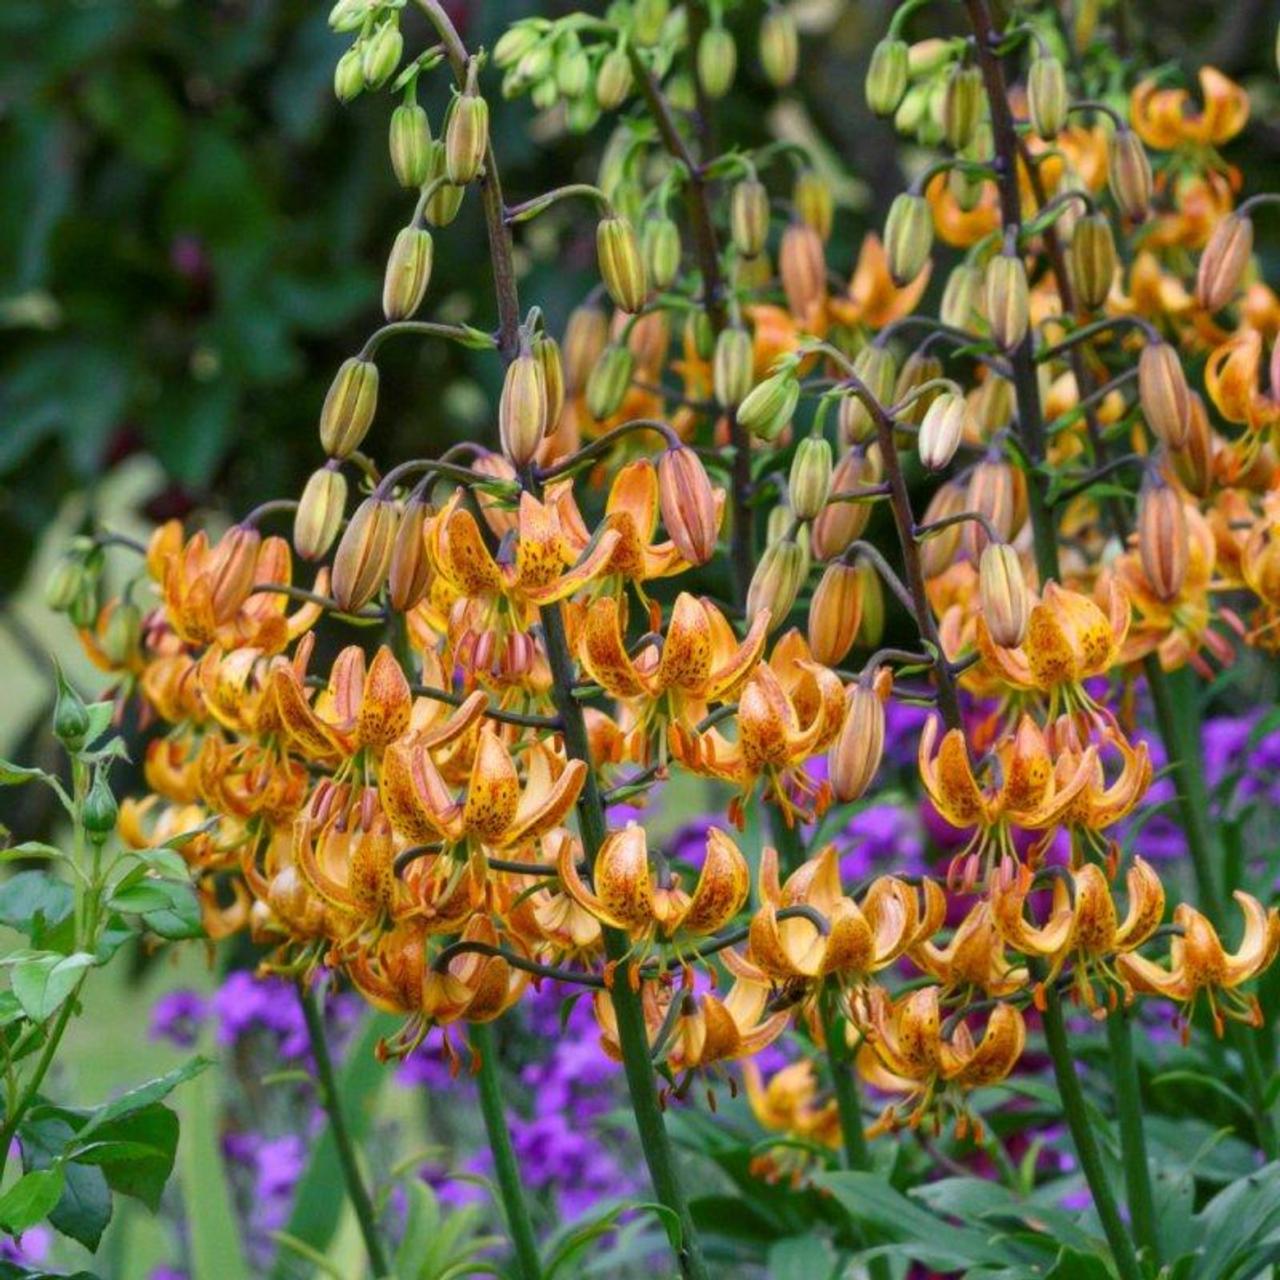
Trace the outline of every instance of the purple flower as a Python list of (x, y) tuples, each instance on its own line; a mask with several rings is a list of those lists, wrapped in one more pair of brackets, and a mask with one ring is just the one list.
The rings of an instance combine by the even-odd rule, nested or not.
[(52, 1231), (41, 1224), (31, 1227), (19, 1237), (0, 1237), (0, 1261), (19, 1263), (40, 1264), (46, 1260), (52, 1244)]
[(181, 1048), (190, 1048), (195, 1044), (202, 1026), (209, 1013), (209, 1002), (198, 993), (187, 989), (181, 989), (161, 996), (152, 1007), (149, 1035), (152, 1040), (166, 1040)]

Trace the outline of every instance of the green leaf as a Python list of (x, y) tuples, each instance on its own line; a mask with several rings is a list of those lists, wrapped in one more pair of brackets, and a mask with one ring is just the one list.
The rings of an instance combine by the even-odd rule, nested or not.
[(176, 1114), (162, 1103), (154, 1103), (99, 1126), (93, 1142), (73, 1150), (75, 1163), (99, 1166), (113, 1191), (138, 1199), (154, 1212), (158, 1210), (161, 1196), (172, 1171), (179, 1137), (179, 1122)]
[(141, 913), (142, 922), (148, 930), (163, 938), (174, 941), (204, 937), (204, 930), (199, 902), (193, 887), (186, 881), (155, 880), (147, 882), (148, 887), (159, 890), (166, 898), (165, 905), (150, 907)]
[(1045, 1280), (1114, 1280), (1115, 1273), (1102, 1258), (1064, 1247), (1059, 1253), (1052, 1267), (1045, 1275)]
[(97, 1133), (103, 1126), (131, 1115), (161, 1101), (180, 1085), (198, 1076), (213, 1064), (211, 1060), (202, 1056), (196, 1056), (182, 1066), (132, 1089), (94, 1112), (80, 1131), (82, 1139)]
[(114, 701), (99, 701), (86, 704), (86, 710), (88, 714), (89, 728), (85, 739), (86, 745), (92, 745), (108, 730), (112, 723), (116, 708)]
[(64, 857), (62, 851), (51, 845), (37, 841), (27, 841), (0, 851), (0, 862), (9, 862), (37, 858), (60, 859)]
[[(92, 1250), (96, 1249), (112, 1215), (111, 1192), (103, 1171), (91, 1166), (68, 1162), (62, 1165), (66, 1183), (61, 1196), (48, 1218), (56, 1229)], [(76, 1113), (46, 1108), (40, 1114), (32, 1113), (23, 1121), (20, 1132), (24, 1168), (44, 1169), (61, 1160), (69, 1145), (76, 1140), (76, 1131), (82, 1117)]]
[(12, 786), (21, 785), (39, 779), (48, 779), (49, 775), (43, 769), (21, 766), (0, 758), (0, 786)]
[(85, 970), (96, 963), (95, 957), (89, 953), (79, 952), (68, 956), (51, 953), (42, 954), (23, 960), (13, 967), (11, 975), (12, 990), (31, 1019), (40, 1023), (53, 1015), (75, 988)]
[(816, 1235), (805, 1235), (777, 1241), (768, 1248), (767, 1273), (771, 1280), (825, 1280), (836, 1275), (840, 1262), (828, 1241)]
[(0, 1225), (12, 1235), (19, 1235), (48, 1216), (62, 1195), (65, 1174), (59, 1165), (26, 1173), (0, 1197)]
[[(188, 880), (190, 874), (186, 862), (172, 846), (131, 851), (128, 856), (138, 860), (142, 865), (160, 875), (183, 881)], [(174, 840), (175, 845), (181, 843), (181, 838)]]
[(30, 937), (34, 930), (57, 924), (71, 916), (74, 910), (74, 892), (69, 885), (44, 870), (30, 870), (17, 873), (0, 885), (0, 923), (16, 929)]

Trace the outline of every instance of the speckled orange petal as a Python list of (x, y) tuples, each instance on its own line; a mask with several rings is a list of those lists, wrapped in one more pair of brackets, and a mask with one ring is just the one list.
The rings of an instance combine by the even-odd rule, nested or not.
[(959, 728), (947, 731), (935, 758), (931, 753), (940, 722), (936, 717), (928, 721), (922, 733), (919, 749), (919, 765), (922, 781), (933, 803), (945, 821), (958, 828), (966, 829), (989, 820), (986, 802), (973, 774), (963, 733)]
[(907, 994), (893, 1010), (893, 1034), (889, 1039), (892, 1049), (892, 1057), (886, 1061), (894, 1071), (911, 1078), (923, 1078), (935, 1071), (939, 1065), (940, 1043), (940, 1016), (937, 986), (930, 986)]
[(396, 832), (413, 844), (426, 844), (442, 839), (447, 833), (435, 809), (422, 801), (415, 778), (417, 758), (427, 755), (423, 748), (403, 743), (391, 745), (384, 754), (380, 770), (379, 791), (383, 809)]
[(556, 578), (545, 585), (533, 587), (522, 585), (524, 593), (530, 601), (541, 606), (565, 599), (600, 576), (606, 569), (618, 543), (619, 535), (615, 529), (604, 529), (592, 542), (578, 560)]
[(1226, 954), (1222, 982), (1223, 986), (1235, 986), (1253, 977), (1270, 964), (1275, 957), (1280, 933), (1280, 917), (1274, 910), (1268, 911), (1255, 897), (1237, 889), (1232, 895), (1244, 914), (1244, 929), (1241, 944), (1235, 952)]
[(463, 811), (463, 822), (466, 830), (489, 842), (500, 841), (515, 818), (520, 798), (520, 782), (515, 765), (508, 750), (492, 728), (486, 726), (481, 731)]
[(444, 520), (440, 544), (442, 552), (440, 567), (443, 574), (463, 595), (474, 596), (489, 595), (501, 590), (503, 583), (502, 574), (489, 552), (474, 517), (468, 510), (455, 508)]
[(875, 942), (870, 925), (857, 906), (850, 899), (841, 899), (829, 917), (829, 930), (823, 950), (819, 970), (820, 975), (840, 974), (865, 975), (871, 971), (875, 957)]
[(580, 659), (587, 674), (611, 696), (620, 699), (637, 697), (649, 690), (627, 653), (623, 632), (620, 601), (616, 596), (603, 596), (590, 605), (583, 622), (579, 647)]
[(662, 688), (678, 688), (695, 694), (705, 688), (711, 672), (713, 652), (713, 637), (710, 619), (705, 608), (697, 598), (686, 592), (681, 592), (674, 604), (663, 647), (658, 672), (658, 681)]
[(971, 1053), (953, 1055), (947, 1046), (943, 1045), (942, 1058), (944, 1074), (971, 1088), (995, 1083), (1007, 1077), (1020, 1058), (1025, 1047), (1026, 1031), (1024, 1018), (1014, 1005), (1001, 1003), (992, 1010), (982, 1040)]
[(278, 667), (272, 672), (271, 681), (273, 694), (285, 734), (290, 743), (313, 759), (322, 760), (332, 759), (341, 753), (343, 745), (341, 739), (316, 715), (299, 680), (290, 667)]
[(750, 921), (748, 939), (750, 961), (770, 978), (776, 981), (784, 981), (802, 975), (784, 946), (780, 934), (776, 908), (770, 903), (765, 903), (755, 912)]
[(412, 707), (412, 694), (403, 670), (388, 646), (382, 645), (378, 650), (369, 668), (358, 710), (357, 732), (361, 742), (378, 750), (383, 749), (407, 730)]
[(1143, 858), (1135, 856), (1133, 863), (1127, 871), (1128, 910), (1124, 919), (1116, 929), (1114, 944), (1118, 949), (1128, 950), (1142, 944), (1158, 927), (1163, 917), (1165, 905), (1165, 893), (1162, 883), (1153, 868)]
[(629, 931), (642, 931), (652, 927), (654, 911), (652, 877), (648, 859), (646, 836), (643, 827), (631, 824), (619, 832), (613, 832), (608, 836), (598, 852), (593, 872), (599, 909), (597, 913), (604, 922)]
[(1001, 753), (1004, 770), (1004, 781), (1000, 797), (1004, 812), (1016, 822), (1020, 813), (1033, 812), (1047, 800), (1053, 789), (1054, 771), (1044, 735), (1029, 715), (1024, 714), (1020, 719), (1011, 744), (1007, 743)]
[(750, 874), (746, 860), (736, 844), (721, 829), (713, 828), (708, 833), (705, 857), (697, 882), (680, 926), (685, 932), (699, 936), (715, 932), (733, 919), (746, 900), (750, 885)]
[(709, 700), (729, 700), (754, 670), (763, 652), (769, 629), (770, 615), (768, 610), (763, 610), (753, 618), (747, 634), (739, 645), (729, 623), (715, 606), (704, 599), (703, 604), (712, 629), (713, 653), (712, 671), (707, 687), (700, 695)]
[(531, 753), (529, 771), (516, 814), (504, 838), (504, 845), (515, 846), (545, 834), (563, 823), (576, 802), (589, 771), (587, 764), (579, 760), (569, 760), (553, 780), (545, 748), (537, 748)]
[(761, 664), (744, 687), (739, 697), (738, 716), (739, 745), (748, 768), (758, 771), (769, 765), (783, 766), (791, 761), (794, 741), (801, 734), (794, 709), (773, 670), (766, 664)]

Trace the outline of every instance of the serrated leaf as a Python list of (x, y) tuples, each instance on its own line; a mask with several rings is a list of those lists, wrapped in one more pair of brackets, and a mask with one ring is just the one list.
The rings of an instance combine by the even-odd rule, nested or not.
[(12, 990), (28, 1015), (34, 1021), (43, 1022), (59, 1008), (79, 982), (84, 971), (96, 963), (95, 957), (89, 953), (79, 952), (69, 956), (47, 953), (26, 959), (13, 967), (11, 975)]
[(46, 1218), (57, 1203), (62, 1194), (65, 1178), (61, 1166), (31, 1171), (25, 1174), (0, 1197), (0, 1225), (12, 1235), (19, 1235)]
[(0, 885), (0, 922), (22, 932), (30, 937), (34, 930), (47, 925), (55, 925), (70, 917), (74, 910), (74, 893), (70, 886), (44, 870), (29, 870), (17, 873)]

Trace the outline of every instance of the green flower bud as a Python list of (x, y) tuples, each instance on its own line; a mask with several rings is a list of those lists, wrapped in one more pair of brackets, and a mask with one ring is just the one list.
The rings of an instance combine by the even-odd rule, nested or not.
[[(689, 113), (697, 109), (697, 99), (695, 86), (691, 77), (683, 73), (676, 73), (671, 76), (664, 86), (668, 100), (674, 110)], [(676, 12), (683, 12), (682, 8)]]
[(344, 515), (348, 488), (346, 479), (336, 465), (322, 467), (311, 474), (303, 490), (295, 515), (293, 531), (293, 546), (299, 556), (308, 561), (320, 560), (327, 554), (337, 535)]
[(602, 109), (609, 111), (620, 107), (627, 99), (633, 89), (633, 73), (629, 57), (624, 48), (614, 47), (603, 59), (597, 74), (595, 89), (597, 101)]
[(883, 39), (873, 49), (865, 85), (866, 102), (871, 111), (877, 115), (885, 117), (893, 115), (898, 109), (906, 92), (908, 81), (908, 48), (904, 41), (895, 39)]
[(921, 124), (929, 110), (929, 91), (925, 85), (913, 85), (904, 94), (897, 109), (894, 113), (893, 119), (895, 131), (903, 136), (913, 135)]
[(91, 629), (96, 623), (102, 606), (100, 578), (95, 575), (84, 578), (79, 591), (69, 607), (68, 618), (77, 629)]
[(774, 87), (781, 88), (791, 84), (795, 78), (798, 66), (799, 47), (798, 34), (794, 19), (788, 10), (780, 8), (770, 8), (762, 20), (759, 33), (759, 58), (766, 77)]
[(944, 137), (952, 150), (960, 150), (970, 142), (982, 113), (985, 95), (981, 73), (977, 67), (956, 66), (947, 78), (942, 107)]
[(400, 185), (408, 189), (418, 189), (426, 180), (430, 163), (431, 133), (426, 111), (418, 103), (402, 103), (392, 113), (389, 135), (389, 148), (393, 170)]
[(384, 314), (390, 323), (411, 317), (419, 309), (430, 280), (433, 256), (433, 241), (429, 230), (409, 225), (398, 232), (388, 259), (384, 278), (383, 299)]
[(342, 363), (330, 387), (321, 410), (319, 430), (321, 444), (327, 454), (343, 460), (360, 447), (376, 412), (379, 377), (377, 367), (372, 361), (353, 356)]
[(138, 652), (141, 640), (142, 626), (141, 610), (126, 597), (117, 601), (110, 610), (102, 636), (102, 648), (105, 655), (117, 666), (123, 666)]
[(558, 86), (555, 78), (550, 76), (535, 82), (530, 94), (530, 100), (534, 108), (539, 111), (548, 111), (559, 101), (560, 96)]
[(880, 648), (885, 628), (885, 600), (883, 583), (874, 565), (864, 556), (858, 555), (855, 565), (861, 577), (860, 592), (862, 604), (862, 616), (857, 635), (857, 642), (869, 650)]
[(1102, 306), (1108, 296), (1118, 264), (1117, 253), (1111, 225), (1106, 216), (1100, 213), (1084, 215), (1079, 219), (1071, 239), (1069, 263), (1071, 280), (1079, 303), (1090, 310)]
[(624, 345), (609, 344), (605, 349), (588, 377), (585, 390), (585, 399), (588, 410), (594, 419), (602, 421), (613, 416), (621, 406), (630, 384), (634, 363), (634, 358), (629, 348)]
[(46, 581), (44, 593), (44, 601), (47, 608), (60, 613), (68, 611), (80, 592), (86, 576), (84, 562), (79, 555), (63, 555), (56, 562)]
[(1028, 113), (1034, 131), (1046, 141), (1055, 139), (1066, 123), (1068, 108), (1070, 104), (1064, 68), (1060, 60), (1052, 56), (1043, 56), (1033, 59), (1028, 73), (1027, 88)]
[(334, 92), (339, 102), (346, 103), (354, 100), (363, 90), (365, 86), (362, 64), (362, 49), (358, 43), (343, 54), (336, 65), (334, 75)]
[(905, 192), (894, 198), (885, 225), (884, 241), (890, 275), (899, 287), (905, 286), (918, 276), (928, 260), (933, 242), (933, 222), (932, 213), (926, 200), (922, 195)]
[(340, 540), (333, 561), (331, 588), (340, 610), (347, 613), (356, 613), (378, 593), (386, 579), (399, 522), (396, 503), (375, 495), (368, 498), (356, 508)]
[(651, 218), (644, 223), (642, 234), (642, 250), (648, 275), (659, 289), (665, 289), (673, 282), (679, 271), (681, 256), (681, 244), (679, 230), (674, 220), (664, 216)]
[(647, 46), (655, 44), (660, 38), (669, 13), (669, 0), (636, 0), (632, 12), (632, 35), (638, 45)]
[(748, 431), (766, 440), (774, 440), (790, 422), (799, 399), (800, 389), (793, 366), (787, 364), (753, 388), (738, 406), (737, 420)]
[(55, 675), (57, 691), (53, 719), (53, 731), (69, 752), (78, 753), (85, 745), (90, 726), (88, 711), (78, 692), (65, 679), (60, 666), (55, 664)]
[[(937, 357), (917, 350), (912, 352), (903, 364), (894, 387), (893, 400), (895, 405), (902, 405), (914, 391), (926, 383), (943, 377), (942, 361)], [(905, 408), (899, 410), (896, 415), (900, 421), (919, 425), (928, 409), (940, 392), (940, 388), (933, 388), (914, 397)]]
[(749, 585), (746, 603), (746, 615), (753, 619), (766, 609), (770, 611), (770, 630), (776, 630), (783, 624), (794, 605), (804, 581), (807, 569), (805, 552), (796, 540), (786, 538), (769, 543), (758, 562)]
[(611, 214), (601, 219), (597, 227), (597, 252), (600, 272), (607, 291), (617, 307), (633, 315), (642, 309), (648, 293), (645, 268), (633, 228), (627, 219), (617, 214)]
[(395, 22), (387, 22), (378, 28), (369, 39), (364, 42), (362, 61), (362, 74), (366, 88), (374, 90), (381, 88), (391, 77), (399, 65), (403, 51), (403, 38)]
[(488, 143), (489, 109), (485, 99), (474, 93), (465, 92), (454, 98), (445, 129), (445, 172), (450, 182), (456, 186), (464, 186), (476, 178), (482, 166)]
[(576, 35), (565, 40), (556, 56), (555, 67), (555, 80), (560, 93), (567, 99), (574, 99), (586, 93), (590, 84), (591, 69), (589, 59)]
[(508, 28), (498, 40), (493, 49), (493, 58), (496, 65), (501, 68), (514, 67), (532, 49), (544, 39), (544, 32), (538, 23), (524, 20)]
[(941, 321), (950, 327), (971, 333), (975, 332), (974, 323), (982, 277), (981, 271), (975, 266), (967, 262), (961, 262), (952, 271), (948, 277), (940, 304), (939, 313)]
[(564, 368), (559, 343), (549, 333), (541, 332), (532, 340), (531, 351), (541, 367), (547, 402), (547, 431), (553, 431), (560, 419), (564, 407), (566, 392)]
[[(854, 359), (854, 371), (878, 403), (887, 407), (893, 400), (897, 375), (896, 362), (890, 349), (869, 345), (863, 347)], [(841, 443), (846, 446), (865, 441), (876, 434), (876, 425), (867, 408), (859, 396), (849, 393), (840, 398), (838, 415)]]
[(595, 306), (584, 305), (575, 308), (570, 314), (566, 327), (564, 343), (564, 364), (566, 381), (569, 389), (576, 394), (584, 388), (608, 341), (608, 321), (603, 310)]
[(1019, 256), (1002, 254), (994, 255), (988, 262), (984, 277), (984, 310), (994, 339), (1003, 350), (1012, 350), (1022, 342), (1027, 332), (1029, 321), (1029, 290), (1025, 265)]
[(753, 362), (754, 356), (751, 336), (745, 329), (730, 327), (721, 331), (716, 340), (713, 363), (713, 382), (715, 398), (722, 408), (730, 410), (739, 405), (752, 389)]
[(118, 815), (118, 805), (108, 782), (105, 769), (100, 766), (94, 770), (94, 778), (82, 805), (81, 819), (84, 830), (93, 844), (100, 844), (115, 831)]
[(328, 22), (331, 29), (339, 34), (343, 34), (360, 29), (374, 7), (374, 0), (337, 0), (330, 11)]
[(577, 97), (569, 99), (566, 103), (565, 114), (565, 123), (568, 130), (576, 134), (583, 134), (590, 131), (598, 122), (602, 114), (601, 108), (593, 95), (585, 93)]
[(1108, 156), (1108, 179), (1111, 192), (1123, 216), (1136, 223), (1144, 221), (1149, 213), (1153, 181), (1150, 162), (1141, 139), (1129, 127), (1122, 127), (1113, 132), (1109, 141)]
[(801, 440), (793, 458), (789, 479), (789, 493), (792, 510), (797, 517), (812, 521), (821, 513), (830, 493), (834, 463), (832, 448), (825, 438), (811, 436)]
[(814, 170), (805, 170), (797, 175), (792, 194), (792, 202), (799, 219), (816, 230), (824, 242), (830, 237), (834, 215), (834, 198), (829, 183)]
[(732, 240), (739, 253), (748, 258), (755, 258), (762, 252), (766, 244), (769, 227), (770, 215), (768, 194), (764, 184), (754, 177), (747, 177), (738, 182), (732, 190), (730, 205), (730, 227)]
[[(446, 181), (435, 189), (424, 205), (424, 216), (434, 226), (448, 226), (456, 217), (464, 196), (464, 188)], [(445, 143), (441, 140), (432, 141), (429, 150), (426, 186), (445, 176)]]
[(725, 96), (732, 86), (737, 67), (737, 48), (732, 34), (719, 25), (707, 28), (703, 33), (698, 45), (696, 59), (698, 80), (706, 96), (714, 101)]
[(687, 314), (685, 324), (685, 334), (686, 340), (701, 360), (711, 359), (714, 351), (716, 336), (709, 317), (704, 310), (694, 310)]

